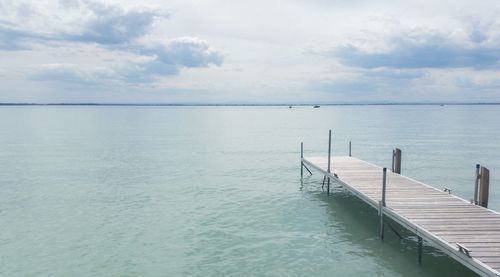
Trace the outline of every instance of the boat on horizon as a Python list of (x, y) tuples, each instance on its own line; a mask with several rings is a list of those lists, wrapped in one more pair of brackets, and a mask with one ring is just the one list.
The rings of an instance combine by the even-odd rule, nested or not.
[(314, 105), (313, 108), (320, 108), (320, 106), (318, 105)]

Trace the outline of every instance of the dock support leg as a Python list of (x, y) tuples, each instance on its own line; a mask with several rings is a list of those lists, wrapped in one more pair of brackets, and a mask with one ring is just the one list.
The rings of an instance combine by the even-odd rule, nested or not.
[(423, 245), (423, 241), (422, 237), (418, 236), (418, 261), (420, 266), (422, 263), (422, 259)]
[(310, 175), (314, 175), (312, 173), (304, 163), (303, 166), (307, 171), (308, 171)]
[(330, 177), (327, 177), (327, 195), (331, 194), (330, 193)]
[(304, 170), (303, 170), (304, 168), (308, 171), (310, 175), (314, 175), (312, 173), (306, 165), (304, 164), (303, 159), (303, 142), (301, 142), (301, 179), (303, 178), (303, 174)]
[(379, 200), (379, 204), (380, 224), (380, 235), (382, 241), (384, 238), (384, 229), (383, 214), (383, 210), (386, 205), (386, 180), (387, 168), (383, 168), (383, 172), (382, 189), (382, 198), (380, 202)]
[(383, 208), (382, 201), (379, 201), (379, 210), (380, 220), (379, 233), (381, 240), (384, 240), (384, 227), (383, 212)]

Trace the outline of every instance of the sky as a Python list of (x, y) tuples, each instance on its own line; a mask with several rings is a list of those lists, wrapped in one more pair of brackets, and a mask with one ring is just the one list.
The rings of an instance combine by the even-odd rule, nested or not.
[(469, 1), (459, 0), (380, 1), (356, 0), (268, 0), (240, 1), (236, 0), (106, 1), (81, 0), (55, 1), (0, 0), (0, 102), (59, 103), (372, 103), (399, 102), (500, 102), (500, 0)]

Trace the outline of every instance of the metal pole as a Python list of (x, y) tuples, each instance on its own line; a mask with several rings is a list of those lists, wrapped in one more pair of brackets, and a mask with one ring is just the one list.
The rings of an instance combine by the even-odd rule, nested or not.
[[(328, 153), (328, 173), (332, 172), (331, 171), (331, 138), (332, 132), (333, 131), (329, 130), (329, 136)], [(331, 193), (330, 192), (330, 178), (328, 175), (327, 186), (327, 194)]]
[(303, 159), (303, 142), (301, 142), (301, 179), (303, 176), (303, 167), (304, 167), (302, 159)]
[(478, 191), (480, 172), (479, 174), (480, 168), (480, 164), (476, 164), (476, 172), (475, 179), (474, 196), (474, 204), (478, 205)]
[(314, 175), (312, 173), (304, 163), (303, 166), (307, 171), (308, 171), (310, 175)]
[(418, 261), (421, 266), (422, 262), (422, 258), (423, 246), (423, 241), (422, 237), (418, 236)]
[(349, 157), (351, 157), (351, 141), (349, 141)]
[(386, 205), (386, 194), (386, 178), (387, 168), (383, 168), (383, 175), (382, 194), (382, 199), (379, 203), (380, 224), (380, 236), (381, 240), (384, 240), (384, 229), (383, 214), (383, 210)]
[(333, 131), (329, 130), (329, 136), (328, 153), (328, 173), (332, 172), (331, 171), (331, 140), (332, 132)]
[(387, 168), (384, 167), (383, 170), (383, 178), (382, 195), (382, 202), (384, 208), (386, 205), (386, 182)]

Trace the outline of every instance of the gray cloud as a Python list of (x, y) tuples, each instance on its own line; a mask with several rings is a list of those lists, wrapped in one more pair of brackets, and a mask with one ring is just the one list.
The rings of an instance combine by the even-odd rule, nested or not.
[(95, 86), (99, 84), (104, 80), (111, 80), (115, 78), (113, 71), (101, 68), (83, 69), (75, 64), (44, 64), (35, 69), (35, 70), (28, 75), (29, 79), (35, 81), (48, 81), (69, 84), (75, 86)]
[(375, 69), (359, 69), (354, 76), (345, 77), (340, 79), (333, 79), (324, 78), (310, 83), (309, 87), (314, 90), (326, 92), (345, 94), (357, 93), (360, 94), (374, 92), (380, 92), (392, 87), (400, 88), (409, 87), (411, 83), (415, 80), (425, 77), (426, 73), (420, 69), (404, 69), (382, 68)]
[(368, 92), (376, 91), (378, 88), (378, 84), (374, 82), (370, 82), (369, 80), (362, 78), (358, 79), (352, 80), (351, 79), (329, 80), (316, 80), (310, 84), (309, 88), (316, 91), (321, 91), (333, 93), (348, 94), (362, 94)]
[(87, 42), (94, 42), (100, 44), (120, 44), (127, 43), (135, 39), (143, 36), (149, 32), (156, 18), (160, 17), (167, 18), (168, 12), (160, 10), (150, 10), (146, 9), (132, 10), (127, 11), (120, 7), (115, 5), (106, 5), (91, 1), (84, 1), (83, 4), (92, 14), (91, 19), (84, 23), (84, 29), (79, 33), (73, 34), (61, 34), (60, 38), (64, 40)]
[(156, 56), (158, 62), (169, 64), (175, 64), (187, 67), (206, 67), (210, 64), (220, 65), (222, 63), (223, 59), (222, 55), (216, 51), (214, 51), (206, 41), (193, 37), (184, 37), (180, 38), (174, 39), (164, 44), (157, 44), (156, 46), (148, 47), (144, 47), (141, 51), (146, 54)]
[(51, 41), (53, 39), (51, 37), (44, 34), (21, 29), (21, 28), (5, 22), (0, 21), (0, 50), (14, 51), (19, 50), (24, 50), (31, 49), (34, 44), (39, 43), (43, 43), (47, 41)]
[(488, 39), (488, 35), (480, 28), (476, 27), (470, 29), (468, 37), (470, 41), (458, 41), (447, 34), (443, 34), (430, 32), (416, 35), (413, 35), (410, 31), (387, 38), (383, 38), (388, 49), (384, 51), (368, 51), (354, 45), (350, 44), (339, 46), (323, 52), (322, 54), (338, 59), (341, 63), (347, 66), (363, 68), (379, 68), (383, 67), (398, 68), (454, 68), (467, 67), (479, 69), (484, 68), (496, 68), (500, 67), (500, 48), (494, 43), (483, 43)]
[(77, 84), (89, 84), (110, 79), (131, 83), (138, 82), (149, 82), (158, 77), (178, 74), (181, 68), (198, 68), (213, 65), (221, 66), (223, 59), (222, 54), (211, 47), (208, 42), (195, 37), (183, 37), (170, 40), (166, 42), (145, 45), (137, 40), (150, 32), (156, 19), (168, 17), (168, 13), (162, 10), (142, 9), (126, 10), (116, 5), (106, 5), (91, 1), (83, 1), (76, 0), (60, 2), (61, 7), (69, 11), (77, 11), (84, 10), (91, 14), (83, 19), (75, 20), (74, 25), (79, 27), (78, 21), (82, 22), (82, 28), (71, 28), (72, 32), (64, 31), (54, 31), (47, 33), (23, 29), (21, 24), (4, 21), (0, 21), (0, 49), (9, 51), (34, 49), (35, 45), (44, 45), (52, 47), (63, 47), (71, 43), (86, 44), (94, 44), (108, 51), (121, 51), (143, 57), (141, 62), (126, 62), (120, 65), (112, 65), (106, 73), (80, 69), (68, 64), (58, 64), (42, 65), (33, 72), (29, 72), (29, 79), (36, 81), (54, 80), (60, 82), (73, 82)]
[[(139, 38), (147, 34), (152, 28), (153, 24), (157, 18), (168, 18), (169, 14), (163, 10), (142, 9), (126, 10), (116, 5), (106, 5), (91, 1), (75, 1), (71, 2), (64, 2), (64, 9), (80, 9), (86, 11), (89, 15), (82, 19), (69, 23), (73, 27), (71, 32), (65, 31), (56, 31), (48, 32), (32, 31), (24, 29), (22, 21), (16, 22), (0, 21), (0, 50), (23, 50), (32, 48), (34, 43), (43, 44), (55, 42), (69, 42), (96, 43), (102, 45), (113, 45), (130, 43)], [(68, 25), (67, 22), (55, 22), (54, 20), (53, 25)], [(33, 17), (43, 17), (47, 15), (31, 13)]]
[(178, 74), (181, 68), (188, 67), (207, 67), (211, 65), (221, 65), (223, 61), (223, 56), (217, 51), (212, 49), (206, 41), (197, 38), (189, 37), (182, 37), (170, 41), (166, 43), (148, 47), (140, 45), (135, 45), (134, 51), (146, 56), (146, 61), (129, 63), (123, 65), (105, 69), (101, 68), (97, 69), (84, 69), (72, 64), (47, 64), (39, 67), (28, 75), (30, 79), (36, 81), (53, 81), (67, 83), (65, 82), (83, 85), (90, 85), (108, 81), (119, 81), (129, 83), (139, 83), (150, 82), (159, 77)]
[(209, 46), (208, 42), (194, 37), (183, 37), (171, 40), (165, 43), (159, 43), (153, 46), (143, 46), (137, 45), (135, 50), (142, 55), (150, 57), (149, 61), (129, 64), (124, 68), (117, 69), (117, 73), (121, 76), (123, 76), (125, 81), (130, 82), (147, 82), (159, 76), (173, 75), (178, 74), (180, 69), (184, 67), (189, 68), (201, 68), (213, 65), (220, 66), (223, 61), (223, 55)]

